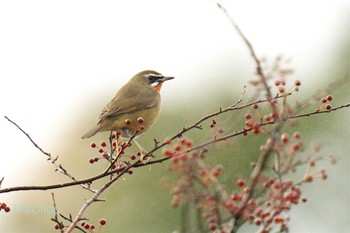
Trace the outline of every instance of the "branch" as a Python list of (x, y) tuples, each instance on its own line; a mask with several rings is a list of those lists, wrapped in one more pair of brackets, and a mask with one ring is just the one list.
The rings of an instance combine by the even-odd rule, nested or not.
[(129, 165), (122, 170), (117, 176), (110, 180), (102, 186), (102, 188), (97, 191), (88, 201), (86, 201), (75, 218), (72, 222), (68, 229), (67, 229), (66, 233), (68, 233), (72, 232), (82, 218), (82, 217), (89, 206), (93, 203), (97, 201), (98, 201), (98, 197), (116, 181), (123, 175), (131, 168), (135, 166), (137, 164), (141, 162), (140, 160), (137, 161)]
[[(102, 178), (121, 171), (125, 168), (124, 167), (110, 171), (106, 170), (105, 172), (92, 177), (81, 180), (76, 180), (75, 178), (73, 182), (62, 183), (60, 184), (37, 186), (19, 186), (10, 188), (6, 188), (0, 189), (0, 193), (4, 193), (16, 191), (39, 190), (44, 190), (57, 189), (72, 186), (78, 185), (89, 184), (96, 180), (98, 180)], [(220, 109), (213, 113), (207, 115), (203, 117), (196, 122), (189, 126), (184, 128), (169, 139), (168, 141), (171, 141), (179, 137), (185, 133), (195, 128), (198, 128), (202, 122), (215, 116), (223, 114), (230, 111), (240, 110), (249, 107), (253, 105), (267, 102), (271, 102), (273, 100), (285, 97), (288, 95), (278, 95), (273, 98), (255, 101), (244, 105), (236, 106), (241, 102), (244, 91), (240, 98), (232, 105), (224, 109)], [(156, 143), (154, 148), (145, 155), (145, 157), (149, 156), (156, 151), (167, 145), (167, 141), (162, 143)], [(10, 120), (5, 116), (6, 120), (7, 119), (24, 133), (37, 148), (40, 148), (28, 134), (20, 127), (17, 124)], [(143, 166), (149, 164), (156, 163), (153, 161), (161, 162), (167, 159), (161, 158), (163, 159), (150, 161), (149, 163), (143, 164), (135, 164), (135, 167)], [(47, 154), (51, 155), (50, 153), (44, 152)], [(287, 94), (291, 96), (291, 93)], [(88, 186), (84, 186), (85, 189)], [(223, 138), (219, 140), (224, 140)], [(241, 132), (241, 134), (245, 132)], [(62, 167), (61, 165), (58, 166)]]
[(253, 59), (256, 65), (256, 71), (266, 91), (266, 95), (268, 99), (272, 98), (272, 94), (271, 93), (270, 88), (267, 83), (267, 79), (265, 75), (261, 66), (261, 63), (257, 56), (255, 51), (254, 50), (252, 45), (245, 35), (243, 33), (239, 27), (228, 12), (227, 11), (221, 4), (217, 3), (218, 7), (222, 10), (227, 17), (231, 23), (235, 28), (239, 35), (242, 39), (248, 48)]
[(59, 221), (58, 216), (58, 212), (56, 204), (55, 199), (54, 193), (51, 193), (52, 198), (53, 202), (54, 212), (54, 218), (51, 218), (52, 222), (53, 221), (57, 224), (58, 224), (60, 232), (63, 233), (64, 233), (63, 229), (62, 225), (63, 226), (62, 222)]
[(289, 119), (294, 119), (304, 117), (315, 115), (317, 114), (328, 113), (338, 110), (338, 109), (350, 107), (350, 103), (348, 103), (331, 109), (329, 110), (322, 110), (324, 111), (317, 110), (313, 112), (302, 114), (292, 116), (285, 118), (286, 120)]
[[(119, 172), (123, 172), (125, 168), (141, 167), (152, 164), (161, 163), (165, 161), (170, 159), (172, 157), (165, 157), (155, 160), (151, 160), (146, 163), (141, 163), (139, 160), (130, 165), (126, 167), (115, 169), (106, 173), (102, 173), (98, 175), (85, 179), (72, 182), (51, 185), (37, 186), (20, 186), (0, 189), (0, 193), (5, 193), (17, 191), (40, 190), (46, 190), (57, 189), (72, 186), (83, 184), (87, 184), (105, 177)], [(211, 140), (196, 146), (180, 152), (173, 155), (177, 156), (181, 154), (188, 153), (193, 151), (198, 150), (212, 144), (232, 138), (245, 133), (251, 131), (251, 129), (243, 129), (221, 137), (217, 137), (215, 140)], [(328, 113), (344, 108), (350, 107), (350, 103), (333, 108), (329, 110), (311, 112), (303, 114), (298, 115), (294, 115), (283, 118), (282, 121), (286, 121), (291, 119), (307, 117), (313, 115)], [(154, 152), (162, 147), (167, 144), (162, 143), (162, 144), (158, 146), (147, 154), (148, 155)], [(262, 126), (276, 124), (276, 122), (264, 122), (259, 125)], [(238, 108), (246, 106), (251, 106), (252, 104), (252, 103), (245, 105)], [(262, 100), (261, 100), (257, 102), (267, 102)], [(263, 157), (261, 160), (264, 161)]]
[(68, 173), (67, 170), (62, 167), (62, 165), (57, 165), (56, 162), (58, 158), (58, 156), (55, 158), (52, 157), (51, 153), (45, 151), (31, 138), (29, 134), (24, 131), (21, 127), (9, 118), (6, 116), (3, 117), (6, 119), (20, 130), (30, 141), (34, 146), (35, 147), (42, 153), (48, 157), (48, 160), (51, 160), (53, 165), (55, 166), (57, 170), (58, 170), (63, 174), (67, 176), (73, 180), (75, 181), (75, 178)]

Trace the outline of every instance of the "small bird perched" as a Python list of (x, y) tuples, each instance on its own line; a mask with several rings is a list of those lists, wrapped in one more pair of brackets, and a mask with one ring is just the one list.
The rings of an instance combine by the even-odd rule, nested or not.
[(80, 138), (84, 139), (89, 138), (99, 132), (106, 131), (119, 131), (122, 137), (129, 138), (134, 135), (140, 124), (140, 119), (142, 119), (142, 130), (137, 131), (137, 136), (149, 129), (158, 117), (160, 112), (161, 98), (159, 92), (164, 81), (173, 79), (173, 77), (164, 76), (155, 71), (150, 70), (146, 70), (137, 74), (133, 77), (118, 91), (116, 95), (103, 109), (99, 116), (99, 119), (96, 126), (95, 126)]

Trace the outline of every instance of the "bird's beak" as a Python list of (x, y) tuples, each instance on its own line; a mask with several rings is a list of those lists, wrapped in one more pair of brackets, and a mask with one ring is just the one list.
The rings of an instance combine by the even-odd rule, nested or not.
[(157, 80), (158, 81), (162, 82), (167, 81), (175, 78), (173, 77), (167, 76), (163, 76), (163, 77)]

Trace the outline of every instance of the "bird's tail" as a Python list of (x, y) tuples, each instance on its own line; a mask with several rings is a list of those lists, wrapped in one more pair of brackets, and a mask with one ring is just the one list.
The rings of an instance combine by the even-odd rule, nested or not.
[(97, 125), (82, 136), (81, 139), (86, 139), (91, 137), (101, 130), (101, 127), (99, 123), (98, 125)]

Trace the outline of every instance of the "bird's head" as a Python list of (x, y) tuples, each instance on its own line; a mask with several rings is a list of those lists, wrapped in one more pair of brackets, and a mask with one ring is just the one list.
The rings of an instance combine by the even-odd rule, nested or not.
[(147, 85), (154, 87), (154, 89), (158, 91), (159, 92), (162, 86), (163, 82), (167, 81), (168, 80), (174, 79), (174, 77), (167, 76), (163, 76), (163, 75), (155, 71), (150, 70), (147, 70), (140, 72), (134, 76), (131, 80), (133, 81), (140, 82)]

